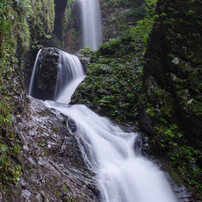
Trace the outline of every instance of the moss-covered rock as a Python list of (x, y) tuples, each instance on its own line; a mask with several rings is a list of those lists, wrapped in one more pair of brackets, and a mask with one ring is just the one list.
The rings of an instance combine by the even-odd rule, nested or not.
[(36, 98), (44, 100), (54, 100), (54, 96), (57, 79), (58, 70), (58, 66), (60, 54), (60, 50), (56, 48), (45, 48), (41, 50), (38, 60), (35, 74), (35, 78), (33, 81), (33, 86), (32, 93), (31, 95)]
[(124, 31), (128, 29), (130, 26), (135, 25), (137, 21), (143, 18), (145, 13), (145, 1), (141, 0), (132, 1), (128, 0), (109, 0), (111, 1), (106, 0), (102, 0), (100, 1), (101, 9), (102, 22), (103, 32), (103, 39), (105, 42), (110, 40), (119, 36), (119, 37), (124, 35)]
[(20, 149), (21, 143), (18, 132), (13, 130), (12, 115), (22, 113), (24, 107), (27, 99), (24, 97), (23, 76), (22, 70), (24, 67), (24, 61), (25, 57), (32, 46), (36, 46), (37, 44), (45, 42), (53, 30), (54, 24), (54, 0), (40, 1), (29, 1), (23, 0), (19, 1), (3, 0), (0, 4), (0, 79), (0, 192), (8, 191), (15, 186), (18, 182), (22, 173), (21, 171), (20, 154)]
[(146, 54), (146, 65), (144, 66), (143, 87), (144, 92), (140, 101), (141, 105), (140, 121), (142, 128), (151, 134), (151, 143), (152, 149), (155, 155), (167, 162), (184, 181), (197, 196), (201, 199), (201, 190), (200, 186), (201, 182), (201, 137), (202, 125), (201, 108), (202, 110), (201, 87), (202, 76), (201, 69), (201, 46), (202, 40), (200, 31), (201, 29), (201, 13), (199, 8), (201, 5), (201, 1), (184, 1), (176, 0), (172, 1), (168, 0), (158, 0), (157, 13), (159, 17), (156, 22), (151, 33)]
[(134, 120), (137, 116), (137, 111), (138, 95), (140, 94), (141, 88), (142, 60), (142, 47), (135, 49), (132, 43), (133, 39), (130, 37), (126, 37), (117, 39), (105, 44), (101, 47), (99, 51), (94, 54), (91, 59), (90, 65), (86, 67), (87, 75), (85, 79), (80, 85), (76, 92), (72, 98), (72, 103), (82, 103), (86, 104), (90, 107), (95, 109), (100, 112), (113, 118), (118, 121)]

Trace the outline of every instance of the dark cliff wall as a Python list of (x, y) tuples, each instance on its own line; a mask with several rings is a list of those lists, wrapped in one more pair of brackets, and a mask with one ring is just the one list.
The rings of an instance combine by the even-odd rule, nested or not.
[(202, 21), (201, 6), (201, 1), (159, 0), (156, 11), (159, 16), (150, 35), (147, 51), (145, 56), (146, 64), (144, 67), (143, 84), (143, 89), (144, 93), (141, 101), (142, 107), (140, 115), (140, 122), (144, 130), (151, 134), (151, 145), (154, 153), (161, 158), (167, 158), (168, 164), (172, 165), (175, 170), (187, 184), (193, 186), (193, 190), (200, 194), (199, 184), (201, 183), (200, 171), (201, 159), (200, 155), (201, 149), (202, 113), (202, 101), (201, 96), (202, 90), (201, 86), (202, 76), (202, 60), (201, 62), (202, 51), (201, 47), (202, 41), (201, 32), (202, 28), (201, 19)]
[(55, 0), (55, 11), (56, 15), (55, 18), (55, 22), (54, 33), (55, 33), (57, 37), (61, 39), (63, 32), (62, 34), (63, 30), (63, 21), (64, 23), (63, 17), (64, 19), (64, 14), (67, 4), (68, 0)]

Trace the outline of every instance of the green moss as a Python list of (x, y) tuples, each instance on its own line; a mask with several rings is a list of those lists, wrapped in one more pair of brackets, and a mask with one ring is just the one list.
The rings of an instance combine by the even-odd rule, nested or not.
[(171, 178), (177, 183), (182, 185), (183, 183), (183, 181), (179, 176), (174, 170), (175, 169), (171, 169), (169, 172)]
[(31, 11), (29, 17), (29, 28), (31, 33), (32, 45), (34, 48), (38, 43), (43, 44), (49, 40), (54, 29), (55, 16), (55, 12), (54, 7), (55, 7), (54, 0), (38, 0), (40, 1), (31, 0), (31, 5), (30, 3), (31, 8)]
[[(81, 84), (79, 88), (73, 97), (71, 102), (75, 102), (84, 103), (90, 105), (95, 109), (100, 109), (101, 112), (105, 112), (105, 115), (112, 117), (118, 121), (122, 121), (128, 119), (132, 119), (136, 118), (137, 114), (137, 106), (138, 99), (137, 95), (140, 94), (141, 88), (142, 61), (142, 57), (138, 57), (139, 52), (131, 51), (131, 45), (129, 45), (131, 38), (121, 38), (123, 39), (118, 39), (105, 44), (100, 48), (100, 50), (93, 55), (92, 60), (93, 62), (87, 68), (87, 75), (85, 79)], [(123, 54), (123, 52), (127, 52), (127, 54)], [(136, 61), (134, 64), (134, 59)]]
[(18, 77), (15, 73), (19, 71), (19, 69), (23, 69), (23, 62), (26, 54), (32, 45), (36, 45), (46, 40), (49, 34), (53, 31), (54, 25), (54, 19), (55, 15), (54, 10), (54, 0), (32, 1), (22, 0), (18, 2), (16, 1), (3, 0), (0, 4), (0, 58), (1, 56), (0, 65), (0, 188), (2, 193), (11, 190), (12, 186), (17, 184), (22, 174), (21, 167), (19, 160), (21, 145), (18, 135), (13, 131), (12, 118), (12, 114), (17, 114), (18, 112), (13, 97), (18, 93), (24, 89), (19, 89), (18, 82), (20, 79), (14, 81), (14, 77)]
[(144, 17), (145, 11), (145, 7), (144, 2), (150, 2), (148, 1), (139, 0), (135, 1), (125, 0), (126, 1), (120, 0), (112, 1), (101, 0), (100, 3), (101, 4), (102, 16), (105, 21), (103, 28), (103, 35), (105, 40), (108, 41), (115, 37), (119, 37), (124, 35), (125, 30), (129, 29), (131, 25), (135, 25), (137, 21)]
[(178, 175), (174, 168), (171, 168), (170, 165), (169, 166), (166, 162), (164, 163), (163, 164), (161, 168), (165, 171), (168, 172), (170, 176), (174, 181), (180, 185), (183, 185), (184, 183), (180, 176)]

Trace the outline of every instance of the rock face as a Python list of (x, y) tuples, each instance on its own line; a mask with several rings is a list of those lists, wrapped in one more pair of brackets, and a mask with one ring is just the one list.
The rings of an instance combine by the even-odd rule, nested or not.
[(68, 0), (56, 0), (54, 1), (55, 3), (55, 15), (56, 13), (55, 20), (55, 24), (54, 33), (55, 33), (57, 37), (61, 39), (62, 38), (63, 26), (63, 19), (64, 15)]
[(74, 123), (66, 117), (59, 113), (58, 111), (49, 109), (45, 107), (42, 101), (28, 97), (29, 103), (23, 114), (14, 116), (15, 129), (16, 133), (19, 133), (19, 136), (23, 145), (20, 161), (22, 165), (23, 174), (20, 182), (12, 195), (8, 200), (11, 201), (57, 201), (98, 201), (98, 191), (95, 186), (94, 174), (88, 170), (82, 158), (81, 152), (77, 144), (75, 137), (68, 132), (66, 126), (67, 123), (71, 124), (71, 129), (75, 129)]
[(67, 7), (69, 14), (67, 23), (65, 26), (63, 35), (64, 47), (65, 51), (69, 53), (74, 53), (80, 49), (81, 49), (82, 40), (81, 37), (82, 28), (81, 23), (81, 12), (80, 5), (79, 1), (76, 1), (70, 5), (68, 9)]
[(101, 10), (102, 22), (103, 34), (103, 38), (104, 42), (109, 41), (113, 38), (124, 35), (124, 31), (130, 27), (128, 26), (135, 25), (137, 21), (137, 20), (143, 18), (144, 14), (144, 1), (142, 0), (133, 1), (127, 0), (123, 2), (124, 1), (109, 1), (103, 0), (101, 1), (100, 2)]
[(55, 48), (43, 48), (41, 52), (39, 57), (37, 65), (37, 69), (34, 83), (33, 94), (32, 96), (43, 100), (52, 100), (54, 99), (54, 95), (57, 78), (58, 68), (57, 68), (59, 61), (59, 49)]
[(157, 6), (157, 13), (159, 17), (156, 22), (151, 33), (146, 54), (146, 64), (144, 68), (144, 79), (143, 77), (144, 93), (142, 101), (141, 99), (142, 107), (139, 116), (141, 125), (144, 130), (151, 134), (151, 146), (154, 153), (161, 158), (167, 157), (168, 164), (172, 165), (176, 171), (186, 183), (194, 187), (192, 191), (197, 192), (199, 198), (201, 192), (197, 184), (201, 184), (200, 171), (201, 159), (200, 155), (201, 143), (202, 119), (201, 113), (202, 103), (201, 95), (202, 91), (201, 87), (202, 73), (201, 71), (202, 63), (201, 59), (202, 51), (201, 47), (202, 41), (200, 30), (201, 30), (201, 12), (199, 8), (202, 6), (200, 1), (195, 1), (163, 0), (159, 0)]

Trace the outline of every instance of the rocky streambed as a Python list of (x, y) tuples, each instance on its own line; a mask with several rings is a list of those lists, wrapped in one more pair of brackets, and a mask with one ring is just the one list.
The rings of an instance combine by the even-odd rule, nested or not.
[(99, 193), (95, 186), (94, 173), (89, 171), (82, 159), (81, 152), (77, 144), (75, 137), (68, 132), (66, 125), (68, 121), (68, 117), (66, 117), (56, 110), (46, 108), (42, 101), (28, 96), (28, 105), (23, 114), (16, 115), (14, 118), (15, 131), (18, 132), (22, 143), (22, 154), (20, 158), (23, 173), (21, 179), (15, 192), (8, 200), (11, 201), (69, 201), (98, 201), (98, 195)]

